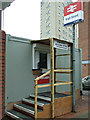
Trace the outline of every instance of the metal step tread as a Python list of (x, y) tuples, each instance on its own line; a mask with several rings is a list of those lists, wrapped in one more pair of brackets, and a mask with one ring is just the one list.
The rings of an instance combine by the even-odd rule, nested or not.
[(21, 120), (26, 119), (33, 120), (35, 118), (30, 117), (19, 112), (15, 110), (11, 110), (7, 112), (7, 116), (9, 116), (13, 118)]
[[(69, 96), (71, 95), (67, 94), (55, 92), (54, 95), (55, 100), (57, 98), (59, 98)], [(50, 91), (46, 92), (38, 93), (39, 97), (40, 96), (51, 98), (51, 92)]]
[[(39, 99), (51, 102), (51, 98), (42, 96), (40, 96), (38, 94), (37, 99)], [(35, 95), (34, 94), (30, 94), (31, 97), (35, 97)]]
[[(22, 101), (29, 103), (34, 105), (34, 100), (30, 100), (30, 99), (23, 98)], [(45, 105), (43, 103), (37, 102), (37, 105), (43, 107)]]
[[(29, 113), (34, 115), (34, 110), (36, 109), (32, 106), (27, 105), (23, 103), (18, 103), (20, 104), (14, 104), (14, 108), (15, 107), (19, 109)], [(41, 109), (37, 109), (38, 112), (43, 111)]]
[[(49, 102), (38, 99), (37, 101), (39, 106), (41, 103), (42, 105), (49, 104)], [(32, 98), (28, 97), (30, 98), (26, 98), (24, 99), (29, 100), (35, 102), (35, 100), (36, 99)], [(39, 105), (39, 103), (40, 103), (40, 104)]]

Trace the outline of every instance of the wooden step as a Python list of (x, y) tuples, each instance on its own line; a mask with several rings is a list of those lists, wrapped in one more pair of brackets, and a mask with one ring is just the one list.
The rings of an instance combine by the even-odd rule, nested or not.
[[(38, 99), (51, 103), (51, 98), (42, 96), (40, 96), (38, 94), (37, 99)], [(31, 98), (35, 98), (35, 95), (31, 94), (30, 95)]]
[[(29, 116), (34, 117), (34, 109), (36, 109), (32, 106), (27, 105), (22, 103), (18, 104), (14, 104), (14, 109), (20, 112), (24, 113)], [(38, 112), (43, 110), (39, 109), (38, 108)]]
[[(49, 102), (39, 99), (38, 98), (37, 102), (45, 104), (49, 104)], [(29, 100), (35, 101), (35, 98), (27, 97), (29, 98), (25, 98)]]
[(35, 118), (30, 117), (19, 112), (14, 110), (9, 110), (11, 111), (8, 111), (6, 115), (10, 118), (14, 119), (17, 120), (15, 119), (20, 120), (25, 120), (25, 119), (29, 120), (33, 120)]
[[(32, 100), (25, 98), (23, 98), (22, 101), (22, 103), (29, 105), (34, 107), (35, 106), (34, 103), (35, 103), (34, 99)], [(43, 108), (44, 104), (39, 102), (37, 102), (37, 106), (38, 108), (43, 110)]]
[[(34, 113), (35, 108), (34, 105), (35, 99), (35, 95), (30, 95), (30, 97), (28, 98), (23, 98), (22, 103), (14, 104), (13, 110), (7, 112), (7, 116), (12, 117), (10, 118), (17, 120), (15, 119), (21, 120), (23, 119), (24, 120), (24, 117), (27, 117), (27, 120), (29, 120), (29, 116), (30, 118), (34, 118), (34, 115), (35, 111)], [(66, 114), (72, 111), (72, 96), (70, 95), (68, 95), (60, 93), (55, 93), (54, 108), (54, 113), (55, 117), (61, 115)], [(51, 95), (50, 92), (47, 92), (43, 93), (39, 93), (37, 97), (38, 108), (37, 110), (38, 114), (37, 112), (38, 119), (43, 119), (46, 118), (44, 119), (48, 118), (47, 119), (51, 118), (51, 97), (50, 99)]]

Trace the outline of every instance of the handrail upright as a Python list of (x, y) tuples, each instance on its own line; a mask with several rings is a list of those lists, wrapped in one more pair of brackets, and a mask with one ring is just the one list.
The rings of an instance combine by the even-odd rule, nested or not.
[(35, 119), (37, 119), (37, 81), (35, 79)]
[(34, 80), (35, 84), (35, 111), (34, 116), (35, 114), (35, 118), (36, 120), (38, 116), (37, 115), (37, 91), (38, 85), (37, 87), (38, 83), (37, 85), (38, 81), (39, 80), (49, 74), (50, 74), (51, 70), (49, 70), (49, 71), (45, 73), (39, 77), (38, 77)]

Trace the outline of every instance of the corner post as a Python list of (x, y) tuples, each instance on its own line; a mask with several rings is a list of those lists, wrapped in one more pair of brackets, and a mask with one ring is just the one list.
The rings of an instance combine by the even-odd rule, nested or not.
[(37, 81), (35, 79), (35, 120), (37, 120)]
[[(54, 48), (54, 69), (56, 69), (56, 58), (57, 50), (58, 49)], [(54, 74), (54, 83), (56, 83), (56, 71)], [(56, 86), (54, 86), (54, 92), (56, 92)]]
[(73, 69), (72, 80), (73, 78), (72, 91), (73, 95), (72, 96), (72, 111), (75, 112), (75, 24), (73, 24), (73, 50), (72, 48), (73, 56)]
[[(73, 48), (71, 44), (71, 53), (70, 59), (71, 65), (70, 67), (72, 71), (73, 69), (72, 70), (73, 66), (73, 59), (72, 61), (73, 57), (72, 54), (73, 56), (73, 49), (72, 48)], [(71, 85), (70, 92), (71, 96), (73, 94), (72, 91), (72, 83)], [(73, 77), (72, 79), (73, 70), (71, 73), (71, 81), (73, 84)]]
[(50, 47), (51, 61), (51, 118), (54, 118), (54, 41), (51, 37), (50, 40)]

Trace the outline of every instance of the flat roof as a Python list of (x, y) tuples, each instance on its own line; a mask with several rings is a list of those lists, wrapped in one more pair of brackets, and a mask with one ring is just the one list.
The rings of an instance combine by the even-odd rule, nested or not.
[[(49, 39), (45, 39), (37, 40), (30, 40), (31, 43), (38, 43), (48, 45), (50, 45), (50, 37)], [(65, 40), (61, 40), (56, 38), (52, 38), (52, 39), (62, 43), (67, 43), (65, 44), (72, 45), (74, 43), (66, 41)]]
[(0, 10), (4, 10), (5, 8), (9, 7), (12, 2), (16, 0), (0, 0)]

